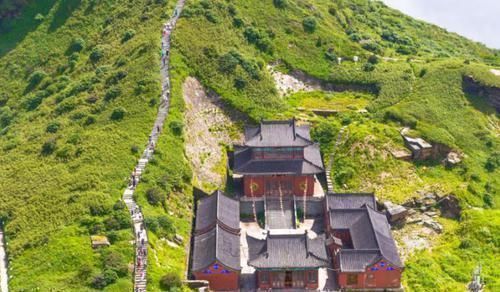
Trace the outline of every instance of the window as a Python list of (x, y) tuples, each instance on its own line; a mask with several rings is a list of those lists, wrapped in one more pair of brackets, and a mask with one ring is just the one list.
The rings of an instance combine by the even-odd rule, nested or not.
[(347, 285), (357, 285), (358, 281), (358, 275), (356, 274), (348, 274), (347, 277)]
[(259, 272), (259, 278), (260, 282), (265, 284), (269, 283), (269, 276), (268, 272)]
[(317, 271), (309, 271), (308, 275), (308, 279), (309, 283), (317, 283), (318, 279), (317, 278), (318, 276)]

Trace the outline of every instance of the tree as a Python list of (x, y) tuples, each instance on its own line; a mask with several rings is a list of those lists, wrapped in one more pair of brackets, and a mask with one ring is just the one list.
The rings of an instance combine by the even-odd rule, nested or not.
[(316, 30), (317, 22), (315, 18), (311, 16), (307, 16), (303, 21), (303, 25), (304, 31), (309, 32), (307, 33), (312, 33)]

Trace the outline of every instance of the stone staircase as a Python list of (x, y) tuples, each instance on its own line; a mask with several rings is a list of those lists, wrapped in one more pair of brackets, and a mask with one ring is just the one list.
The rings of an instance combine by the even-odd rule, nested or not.
[[(168, 114), (170, 93), (170, 84), (168, 68), (169, 58), (168, 52), (162, 61), (162, 66), (160, 71), (162, 79), (162, 87), (163, 89), (158, 113), (146, 147), (136, 165), (130, 177), (129, 185), (125, 190), (122, 197), (130, 213), (133, 223), (135, 239), (134, 287), (134, 292), (145, 292), (147, 289), (147, 254), (148, 240), (146, 228), (143, 221), (144, 217), (140, 208), (134, 200), (134, 191), (142, 176), (148, 163), (153, 156), (155, 147), (165, 120)], [(170, 49), (170, 36), (173, 29), (183, 7), (185, 0), (179, 0), (172, 17), (165, 25), (162, 36), (162, 49), (167, 53)]]
[(331, 177), (332, 165), (333, 167), (335, 155), (338, 148), (343, 139), (344, 133), (346, 129), (346, 126), (343, 126), (340, 130), (337, 136), (336, 142), (334, 146), (334, 148), (331, 154), (330, 155), (329, 163), (327, 167), (325, 172), (327, 185), (327, 192), (330, 193), (334, 191), (333, 188), (333, 183)]

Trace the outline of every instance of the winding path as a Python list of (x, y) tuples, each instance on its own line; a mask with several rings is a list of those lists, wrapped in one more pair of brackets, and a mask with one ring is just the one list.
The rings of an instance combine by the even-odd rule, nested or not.
[(134, 292), (140, 292), (146, 291), (147, 281), (147, 251), (148, 239), (146, 230), (144, 224), (142, 211), (135, 201), (133, 197), (134, 192), (147, 164), (153, 155), (155, 146), (168, 113), (170, 93), (169, 65), (170, 37), (184, 5), (185, 0), (179, 0), (172, 16), (169, 21), (165, 23), (162, 33), (162, 50), (161, 63), (162, 94), (158, 113), (145, 150), (141, 156), (130, 177), (129, 185), (123, 193), (123, 199), (129, 211), (134, 224), (135, 245), (136, 249), (135, 255), (134, 274)]
[(0, 222), (0, 291), (3, 292), (8, 292), (8, 282), (7, 263), (7, 257), (5, 248), (4, 243), (4, 236), (2, 228)]

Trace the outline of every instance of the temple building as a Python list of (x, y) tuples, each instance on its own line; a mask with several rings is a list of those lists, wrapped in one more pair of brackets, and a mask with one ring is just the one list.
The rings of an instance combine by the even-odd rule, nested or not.
[(209, 282), (209, 289), (217, 291), (233, 291), (239, 289), (239, 281), (241, 266), (240, 262), (239, 207), (239, 202), (226, 196), (220, 191), (216, 191), (212, 195), (202, 199), (198, 202), (196, 214), (195, 227), (192, 249), (192, 255), (191, 272), (195, 279), (200, 280), (205, 280)]
[(326, 196), (325, 203), (327, 209), (326, 218), (328, 239), (327, 243), (332, 259), (333, 266), (337, 271), (337, 283), (340, 288), (351, 289), (377, 289), (400, 288), (401, 284), (400, 280), (403, 268), (386, 216), (376, 210), (374, 194), (330, 194)]
[(307, 233), (275, 234), (269, 230), (267, 237), (261, 240), (250, 237), (247, 238), (250, 258), (248, 264), (256, 269), (257, 289), (274, 289), (293, 288), (318, 289), (318, 272), (319, 268), (329, 267), (329, 262), (325, 244), (324, 237), (318, 237), (314, 239), (309, 238)]
[(256, 127), (246, 127), (245, 132), (245, 141), (243, 145), (235, 146), (233, 174), (243, 176), (243, 195), (249, 197), (274, 196), (286, 196), (301, 195), (312, 196), (314, 192), (314, 176), (325, 171), (323, 165), (318, 144), (311, 141), (309, 125), (297, 125), (296, 119), (281, 121), (263, 121)]

